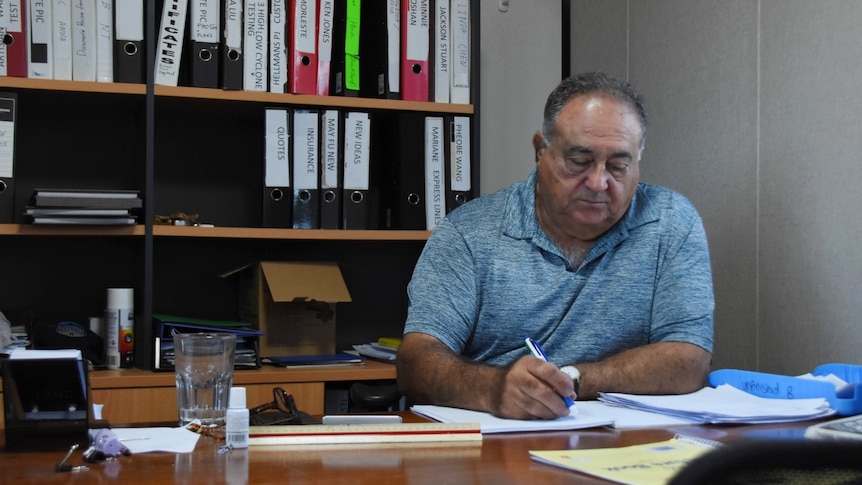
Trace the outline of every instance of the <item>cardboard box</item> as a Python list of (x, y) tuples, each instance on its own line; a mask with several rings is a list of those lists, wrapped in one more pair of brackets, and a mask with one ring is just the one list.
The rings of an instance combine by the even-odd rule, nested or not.
[(337, 264), (333, 262), (286, 262), (264, 261), (259, 263), (242, 267), (221, 276), (234, 275), (239, 278), (240, 285), (239, 314), (240, 319), (253, 325), (265, 333), (260, 338), (260, 357), (299, 355), (330, 354), (335, 352), (336, 303), (352, 301), (350, 295)]

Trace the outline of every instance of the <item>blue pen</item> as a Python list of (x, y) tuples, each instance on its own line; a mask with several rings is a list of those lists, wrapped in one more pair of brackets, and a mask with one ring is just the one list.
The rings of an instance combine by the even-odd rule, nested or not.
[[(525, 344), (527, 348), (533, 356), (541, 360), (548, 362), (548, 358), (537, 341), (529, 337), (525, 337)], [(563, 399), (570, 411), (570, 415), (576, 415), (577, 411), (575, 406), (575, 402), (568, 396), (562, 396)]]

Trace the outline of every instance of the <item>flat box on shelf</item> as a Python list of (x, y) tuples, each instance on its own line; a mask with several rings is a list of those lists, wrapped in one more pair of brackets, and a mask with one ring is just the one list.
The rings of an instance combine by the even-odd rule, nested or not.
[(250, 323), (265, 333), (260, 337), (259, 356), (264, 357), (321, 354), (332, 354), (335, 350), (336, 303), (352, 301), (337, 263), (331, 262), (286, 262), (264, 261), (235, 269), (221, 276), (239, 278), (239, 315), (241, 320)]

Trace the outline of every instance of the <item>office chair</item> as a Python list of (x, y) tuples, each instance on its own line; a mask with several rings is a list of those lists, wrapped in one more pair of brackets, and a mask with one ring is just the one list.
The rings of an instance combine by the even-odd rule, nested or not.
[(352, 384), (349, 389), (349, 393), (351, 404), (350, 412), (354, 413), (363, 412), (379, 412), (383, 411), (398, 410), (397, 405), (402, 396), (397, 389), (397, 385), (395, 381), (383, 381), (381, 382), (356, 382)]
[(667, 485), (733, 485), (766, 484), (844, 485), (862, 485), (862, 442), (848, 441), (837, 441), (787, 440), (783, 441), (765, 440), (757, 440), (729, 444), (701, 456), (688, 463)]

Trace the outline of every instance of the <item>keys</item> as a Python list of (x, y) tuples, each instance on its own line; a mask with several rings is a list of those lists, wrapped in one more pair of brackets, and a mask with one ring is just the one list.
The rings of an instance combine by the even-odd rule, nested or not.
[(77, 443), (72, 445), (64, 457), (59, 461), (55, 467), (56, 472), (75, 472), (86, 471), (90, 468), (86, 466), (72, 466), (67, 463), (73, 452), (77, 449), (79, 445)]

